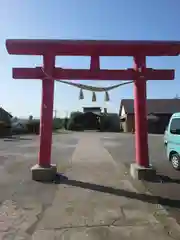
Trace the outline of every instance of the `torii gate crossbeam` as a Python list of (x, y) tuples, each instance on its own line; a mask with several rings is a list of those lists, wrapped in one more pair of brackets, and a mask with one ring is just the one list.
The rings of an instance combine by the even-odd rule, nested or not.
[[(54, 79), (75, 80), (134, 80), (134, 95), (135, 125), (136, 165), (132, 165), (131, 170), (133, 177), (144, 178), (153, 171), (149, 166), (148, 145), (147, 126), (146, 103), (146, 80), (174, 80), (174, 69), (168, 70), (146, 68), (146, 56), (178, 56), (180, 53), (180, 41), (106, 41), (84, 40), (17, 40), (6, 40), (6, 46), (9, 54), (24, 55), (43, 55), (43, 70), (41, 67), (33, 68), (13, 68), (13, 78), (18, 79), (42, 79), (42, 101), (41, 114), (40, 137), (40, 148), (38, 165), (32, 168), (32, 178), (39, 181), (52, 180), (56, 173), (56, 167), (52, 167), (51, 162), (52, 127), (54, 88)], [(117, 70), (100, 69), (100, 56), (132, 56), (134, 59), (134, 65), (133, 69)], [(64, 69), (55, 67), (55, 56), (90, 56), (91, 60), (90, 69)]]

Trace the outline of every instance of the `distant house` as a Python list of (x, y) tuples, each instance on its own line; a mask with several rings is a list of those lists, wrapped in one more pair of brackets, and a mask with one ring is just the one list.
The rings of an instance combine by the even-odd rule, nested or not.
[(89, 112), (96, 114), (101, 114), (101, 108), (99, 107), (83, 107), (83, 113), (88, 113), (86, 112), (90, 113)]
[(11, 122), (12, 132), (15, 133), (27, 132), (27, 125), (29, 121), (28, 119), (20, 119), (15, 117), (11, 119)]
[(12, 115), (4, 109), (1, 107), (0, 108), (0, 121), (4, 121), (9, 123), (11, 121)]
[(11, 132), (11, 121), (12, 115), (5, 110), (1, 107), (0, 108), (0, 136), (2, 136), (9, 135)]
[[(164, 133), (164, 131), (167, 125), (172, 114), (176, 112), (180, 112), (180, 99), (147, 99), (147, 112), (148, 128), (148, 132), (151, 133)], [(132, 99), (124, 99), (121, 101), (119, 114), (120, 118), (120, 123), (122, 131), (127, 132), (131, 132), (133, 128), (134, 130), (134, 125), (135, 121), (134, 120), (134, 100)]]

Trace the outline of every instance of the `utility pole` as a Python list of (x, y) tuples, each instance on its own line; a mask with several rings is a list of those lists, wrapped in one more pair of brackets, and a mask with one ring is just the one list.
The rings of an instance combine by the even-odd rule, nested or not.
[(57, 114), (57, 110), (55, 110), (57, 109), (53, 110), (54, 114), (54, 118), (56, 118)]
[(180, 99), (179, 95), (177, 93), (176, 96), (175, 95), (174, 99)]

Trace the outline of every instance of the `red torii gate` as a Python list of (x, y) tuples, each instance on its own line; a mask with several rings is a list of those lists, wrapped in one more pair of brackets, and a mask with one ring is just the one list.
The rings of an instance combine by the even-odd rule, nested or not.
[[(32, 179), (42, 181), (51, 180), (55, 177), (56, 171), (56, 167), (51, 164), (52, 125), (53, 111), (54, 85), (54, 79), (79, 80), (134, 80), (134, 97), (135, 119), (135, 136), (136, 158), (136, 164), (132, 164), (131, 170), (132, 176), (140, 178), (145, 177), (144, 172), (147, 173), (151, 169), (149, 166), (148, 145), (147, 126), (146, 103), (146, 80), (174, 80), (174, 70), (166, 70), (146, 68), (146, 56), (176, 56), (180, 54), (180, 41), (107, 41), (85, 40), (19, 40), (6, 40), (6, 46), (9, 54), (24, 55), (43, 55), (43, 70), (41, 67), (31, 68), (13, 68), (13, 78), (18, 79), (42, 79), (42, 98), (41, 113), (40, 136), (40, 141), (39, 160), (37, 165), (32, 168)], [(134, 65), (133, 69), (117, 70), (100, 70), (100, 56), (133, 56), (134, 60)], [(64, 69), (55, 67), (55, 56), (91, 56), (90, 69), (86, 70), (82, 69)]]

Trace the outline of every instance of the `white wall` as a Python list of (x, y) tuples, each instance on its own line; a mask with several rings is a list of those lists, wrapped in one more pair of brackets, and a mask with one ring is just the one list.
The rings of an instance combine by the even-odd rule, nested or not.
[(125, 109), (123, 105), (121, 111), (120, 115), (121, 117), (126, 115)]

